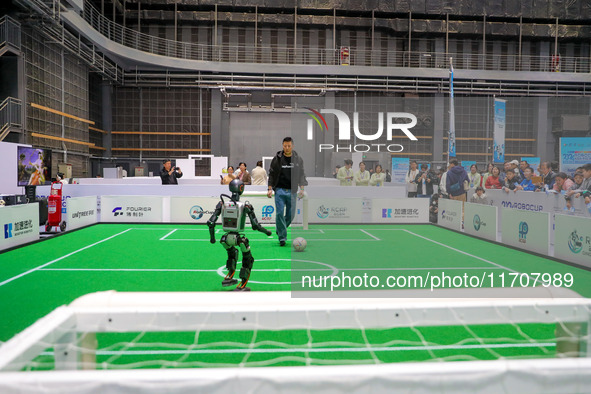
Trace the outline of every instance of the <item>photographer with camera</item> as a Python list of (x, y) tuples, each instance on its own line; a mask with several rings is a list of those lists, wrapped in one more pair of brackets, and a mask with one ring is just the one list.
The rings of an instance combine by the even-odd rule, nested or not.
[(163, 160), (163, 168), (160, 173), (161, 180), (163, 185), (174, 184), (178, 184), (177, 179), (182, 177), (182, 170), (178, 167), (172, 167), (170, 160)]

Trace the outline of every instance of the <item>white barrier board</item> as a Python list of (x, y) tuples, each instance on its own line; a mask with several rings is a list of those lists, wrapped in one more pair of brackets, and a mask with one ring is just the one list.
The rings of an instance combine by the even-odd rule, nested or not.
[(493, 241), (497, 241), (498, 226), (497, 217), (497, 207), (488, 205), (469, 203), (468, 202), (464, 204), (464, 218), (465, 222), (464, 231), (468, 234)]
[(591, 268), (591, 219), (567, 215), (556, 214), (555, 219), (555, 232), (554, 255), (555, 257)]
[(0, 250), (6, 249), (30, 242), (35, 241), (39, 239), (39, 210), (38, 203), (32, 203), (28, 204), (0, 207), (0, 227), (2, 230), (2, 234), (0, 237)]
[(462, 227), (462, 202), (460, 201), (448, 199), (439, 199), (438, 210), (438, 224), (456, 231), (461, 231)]
[(533, 212), (514, 209), (501, 209), (501, 215), (502, 219), (501, 223), (502, 235), (502, 242), (509, 245), (541, 254), (549, 255), (550, 214), (546, 212)]
[(429, 198), (414, 198), (410, 199), (406, 198), (404, 199), (372, 199), (371, 205), (372, 215), (372, 223), (429, 223)]
[(151, 196), (102, 196), (101, 201), (101, 222), (121, 223), (130, 222), (139, 222), (150, 223), (163, 221), (163, 197)]
[(308, 213), (309, 223), (325, 223), (329, 224), (338, 223), (358, 223), (362, 222), (362, 198), (317, 199), (311, 198), (308, 203), (309, 209)]
[(88, 196), (86, 197), (79, 197), (69, 198), (66, 200), (67, 208), (67, 213), (65, 218), (67, 230), (72, 230), (93, 224), (97, 222), (97, 196)]

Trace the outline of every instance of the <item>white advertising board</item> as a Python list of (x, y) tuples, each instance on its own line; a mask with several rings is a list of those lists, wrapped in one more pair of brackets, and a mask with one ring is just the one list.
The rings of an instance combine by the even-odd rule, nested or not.
[(93, 224), (97, 222), (97, 196), (88, 196), (86, 197), (77, 197), (66, 199), (67, 206), (66, 225), (66, 230), (72, 230)]
[(461, 231), (462, 227), (462, 202), (460, 201), (448, 199), (439, 199), (438, 210), (438, 224), (456, 231)]
[(163, 197), (151, 196), (102, 196), (101, 201), (101, 222), (108, 222), (112, 223), (145, 222), (150, 223), (163, 221)]
[(373, 199), (371, 207), (372, 209), (372, 223), (429, 223), (429, 199), (425, 198), (407, 198), (405, 199)]
[(360, 223), (362, 220), (362, 198), (320, 199), (311, 198), (308, 203), (309, 209), (308, 213), (309, 223), (324, 223), (328, 224), (339, 223)]
[(555, 219), (555, 230), (554, 257), (585, 266), (591, 268), (591, 219), (567, 215), (556, 214)]
[(497, 207), (482, 204), (464, 203), (464, 216), (465, 224), (464, 229), (465, 233), (493, 241), (497, 241), (498, 228), (497, 215)]
[[(174, 223), (206, 223), (214, 212), (216, 206), (220, 199), (211, 197), (170, 197), (170, 221)], [(263, 224), (268, 223), (275, 223), (275, 208), (274, 199), (269, 199), (266, 197), (247, 197), (240, 200), (247, 201), (253, 206), (255, 214), (259, 223)], [(249, 221), (247, 216), (247, 223)], [(217, 220), (220, 222), (221, 218)]]
[(0, 237), (0, 250), (6, 249), (30, 242), (35, 241), (39, 239), (39, 210), (38, 203), (22, 204), (24, 205), (7, 206), (0, 209), (0, 227), (2, 230), (2, 234)]
[(502, 242), (512, 246), (538, 253), (548, 255), (549, 251), (550, 214), (545, 212), (533, 212), (514, 209), (501, 209), (501, 215), (502, 219), (501, 223), (502, 235)]

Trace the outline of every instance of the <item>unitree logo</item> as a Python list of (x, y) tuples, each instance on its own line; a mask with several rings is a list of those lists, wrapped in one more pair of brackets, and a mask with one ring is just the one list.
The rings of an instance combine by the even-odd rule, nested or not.
[[(304, 108), (311, 113), (306, 113), (312, 118), (307, 121), (307, 140), (312, 141), (314, 137), (313, 129), (315, 120), (321, 131), (328, 131), (328, 126), (323, 114), (330, 114), (335, 115), (338, 122), (338, 139), (343, 142), (347, 141), (351, 142), (352, 137), (362, 141), (378, 141), (383, 135), (385, 129), (387, 141), (391, 141), (395, 130), (400, 130), (412, 141), (418, 141), (417, 137), (409, 130), (418, 124), (416, 116), (410, 113), (400, 112), (378, 112), (378, 127), (377, 131), (371, 134), (365, 134), (360, 131), (359, 124), (359, 112), (353, 112), (353, 127), (351, 127), (351, 121), (348, 115), (344, 111), (333, 109), (322, 109), (318, 111), (311, 108)], [(356, 144), (335, 144), (321, 143), (319, 146), (319, 152), (326, 151), (367, 152), (371, 151), (384, 152), (402, 152), (404, 148), (401, 144), (368, 143)], [(405, 118), (411, 122), (403, 122)], [(353, 135), (350, 130), (353, 129)]]

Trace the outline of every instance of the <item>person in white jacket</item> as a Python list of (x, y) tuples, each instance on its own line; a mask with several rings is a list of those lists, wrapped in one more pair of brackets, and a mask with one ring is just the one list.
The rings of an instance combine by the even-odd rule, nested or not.
[(354, 178), (356, 186), (368, 186), (369, 184), (370, 179), (371, 175), (370, 175), (369, 171), (366, 171), (366, 165), (364, 162), (360, 162), (359, 166), (360, 170), (355, 173)]
[(378, 164), (379, 165), (376, 165), (374, 174), (371, 177), (369, 182), (370, 186), (383, 186), (384, 182), (385, 182), (386, 174), (382, 172), (382, 166)]
[(417, 167), (417, 162), (413, 160), (410, 163), (410, 168), (405, 178), (405, 182), (407, 186), (408, 197), (417, 197), (417, 185), (414, 179), (418, 176), (419, 171)]

